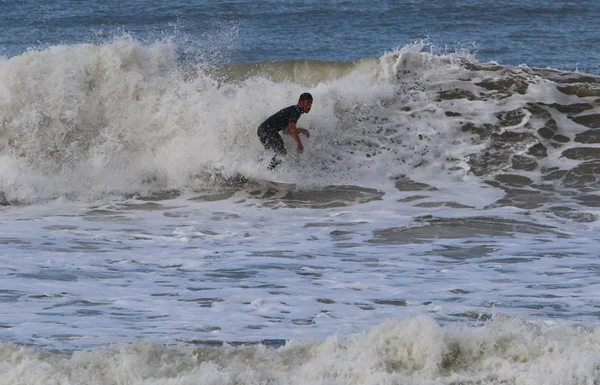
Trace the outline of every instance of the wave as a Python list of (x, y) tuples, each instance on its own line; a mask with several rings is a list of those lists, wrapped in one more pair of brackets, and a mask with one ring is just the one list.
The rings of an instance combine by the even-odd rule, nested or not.
[(208, 68), (206, 72), (223, 82), (229, 83), (234, 82), (241, 82), (253, 77), (262, 77), (277, 83), (284, 83), (282, 82), (295, 83), (307, 87), (314, 87), (321, 83), (343, 78), (355, 72), (369, 71), (378, 67), (378, 58), (366, 58), (353, 62), (329, 62), (313, 60), (302, 60), (275, 62), (241, 63), (220, 66), (215, 68)]
[(4, 384), (113, 383), (147, 384), (154, 383), (255, 384), (390, 384), (401, 383), (424, 384), (592, 384), (600, 379), (598, 330), (593, 328), (529, 323), (513, 318), (498, 318), (476, 328), (452, 325), (441, 327), (428, 317), (417, 317), (402, 321), (386, 321), (366, 333), (343, 338), (333, 336), (322, 342), (289, 341), (279, 348), (267, 348), (264, 344), (240, 346), (230, 345), (197, 347), (200, 342), (184, 345), (165, 346), (149, 342), (117, 345), (98, 350), (67, 353), (45, 352), (8, 344), (0, 344), (0, 366), (5, 374), (0, 382)]
[(234, 64), (219, 66), (181, 64), (175, 44), (158, 42), (149, 46), (128, 38), (101, 45), (86, 44), (51, 47), (0, 61), (0, 189), (9, 201), (31, 202), (61, 197), (93, 199), (111, 194), (140, 194), (158, 190), (195, 188), (214, 184), (214, 175), (252, 174), (264, 170), (267, 157), (254, 133), (259, 123), (276, 110), (294, 103), (301, 92), (311, 91), (316, 99), (313, 110), (298, 123), (313, 130), (303, 157), (294, 157), (279, 170), (286, 176), (313, 186), (340, 183), (366, 184), (377, 175), (384, 181), (403, 176), (433, 184), (440, 176), (457, 182), (474, 177), (486, 183), (508, 189), (576, 189), (581, 196), (597, 189), (598, 146), (600, 79), (592, 75), (526, 67), (510, 67), (478, 62), (468, 52), (450, 53), (435, 52), (422, 41), (376, 57), (350, 62), (302, 61)]

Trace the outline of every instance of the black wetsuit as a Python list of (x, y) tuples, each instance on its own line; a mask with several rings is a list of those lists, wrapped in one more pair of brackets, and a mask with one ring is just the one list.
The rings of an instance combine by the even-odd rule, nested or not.
[(257, 133), (259, 138), (265, 149), (271, 149), (280, 155), (286, 155), (286, 149), (282, 138), (278, 132), (287, 128), (290, 122), (295, 123), (298, 121), (303, 111), (299, 105), (292, 105), (281, 110), (266, 119), (259, 127)]

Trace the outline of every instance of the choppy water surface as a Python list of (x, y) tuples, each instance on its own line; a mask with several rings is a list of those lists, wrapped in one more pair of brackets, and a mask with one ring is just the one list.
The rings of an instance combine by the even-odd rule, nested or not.
[[(228, 199), (215, 200), (204, 194), (162, 200), (149, 198), (110, 202), (96, 207), (82, 205), (65, 216), (63, 203), (44, 208), (6, 208), (2, 242), (9, 253), (20, 258), (5, 261), (3, 300), (7, 307), (2, 329), (10, 339), (36, 345), (65, 346), (92, 346), (125, 340), (148, 339), (171, 343), (181, 342), (286, 340), (292, 335), (302, 340), (308, 328), (311, 338), (359, 330), (400, 315), (426, 314), (445, 322), (465, 320), (483, 322), (498, 314), (559, 321), (594, 322), (597, 314), (593, 290), (598, 266), (589, 254), (597, 238), (591, 230), (582, 233), (577, 223), (548, 212), (521, 211), (508, 206), (482, 210), (449, 199), (422, 185), (420, 199), (411, 191), (379, 191), (351, 186), (338, 186), (334, 192), (307, 190), (282, 194), (251, 187), (237, 191)], [(32, 310), (35, 318), (23, 323)]]

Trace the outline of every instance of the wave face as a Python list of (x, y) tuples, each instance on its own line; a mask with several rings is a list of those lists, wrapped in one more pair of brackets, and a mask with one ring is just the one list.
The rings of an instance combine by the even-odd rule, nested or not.
[(300, 92), (309, 91), (316, 97), (312, 112), (302, 117), (298, 125), (312, 129), (302, 157), (292, 156), (279, 173), (312, 186), (340, 183), (373, 184), (403, 175), (429, 181), (442, 177), (459, 182), (471, 177), (512, 192), (517, 203), (534, 204), (530, 196), (592, 202), (599, 183), (596, 171), (600, 163), (600, 79), (594, 76), (553, 70), (480, 63), (468, 54), (433, 53), (422, 42), (376, 57), (350, 62), (293, 61), (215, 66), (182, 66), (176, 45), (164, 42), (147, 46), (127, 37), (102, 45), (80, 44), (29, 52), (0, 62), (0, 189), (10, 201), (32, 202), (60, 197), (93, 199), (112, 194), (138, 194), (158, 190), (199, 188), (216, 183), (214, 175), (252, 174), (264, 169), (267, 157), (254, 133), (259, 123), (276, 110), (295, 103)]

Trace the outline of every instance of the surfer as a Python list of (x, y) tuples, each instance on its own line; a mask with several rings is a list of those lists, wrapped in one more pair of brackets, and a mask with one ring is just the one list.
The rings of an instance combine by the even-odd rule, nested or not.
[(258, 128), (257, 133), (259, 138), (265, 149), (275, 151), (275, 155), (272, 159), (268, 168), (270, 171), (282, 162), (278, 155), (285, 156), (287, 153), (283, 140), (278, 132), (287, 128), (288, 135), (289, 133), (296, 143), (297, 147), (296, 152), (302, 155), (304, 148), (298, 134), (302, 134), (309, 138), (310, 136), (309, 131), (305, 129), (297, 127), (296, 124), (302, 114), (310, 111), (314, 99), (310, 93), (301, 93), (297, 104), (282, 109), (265, 120)]

